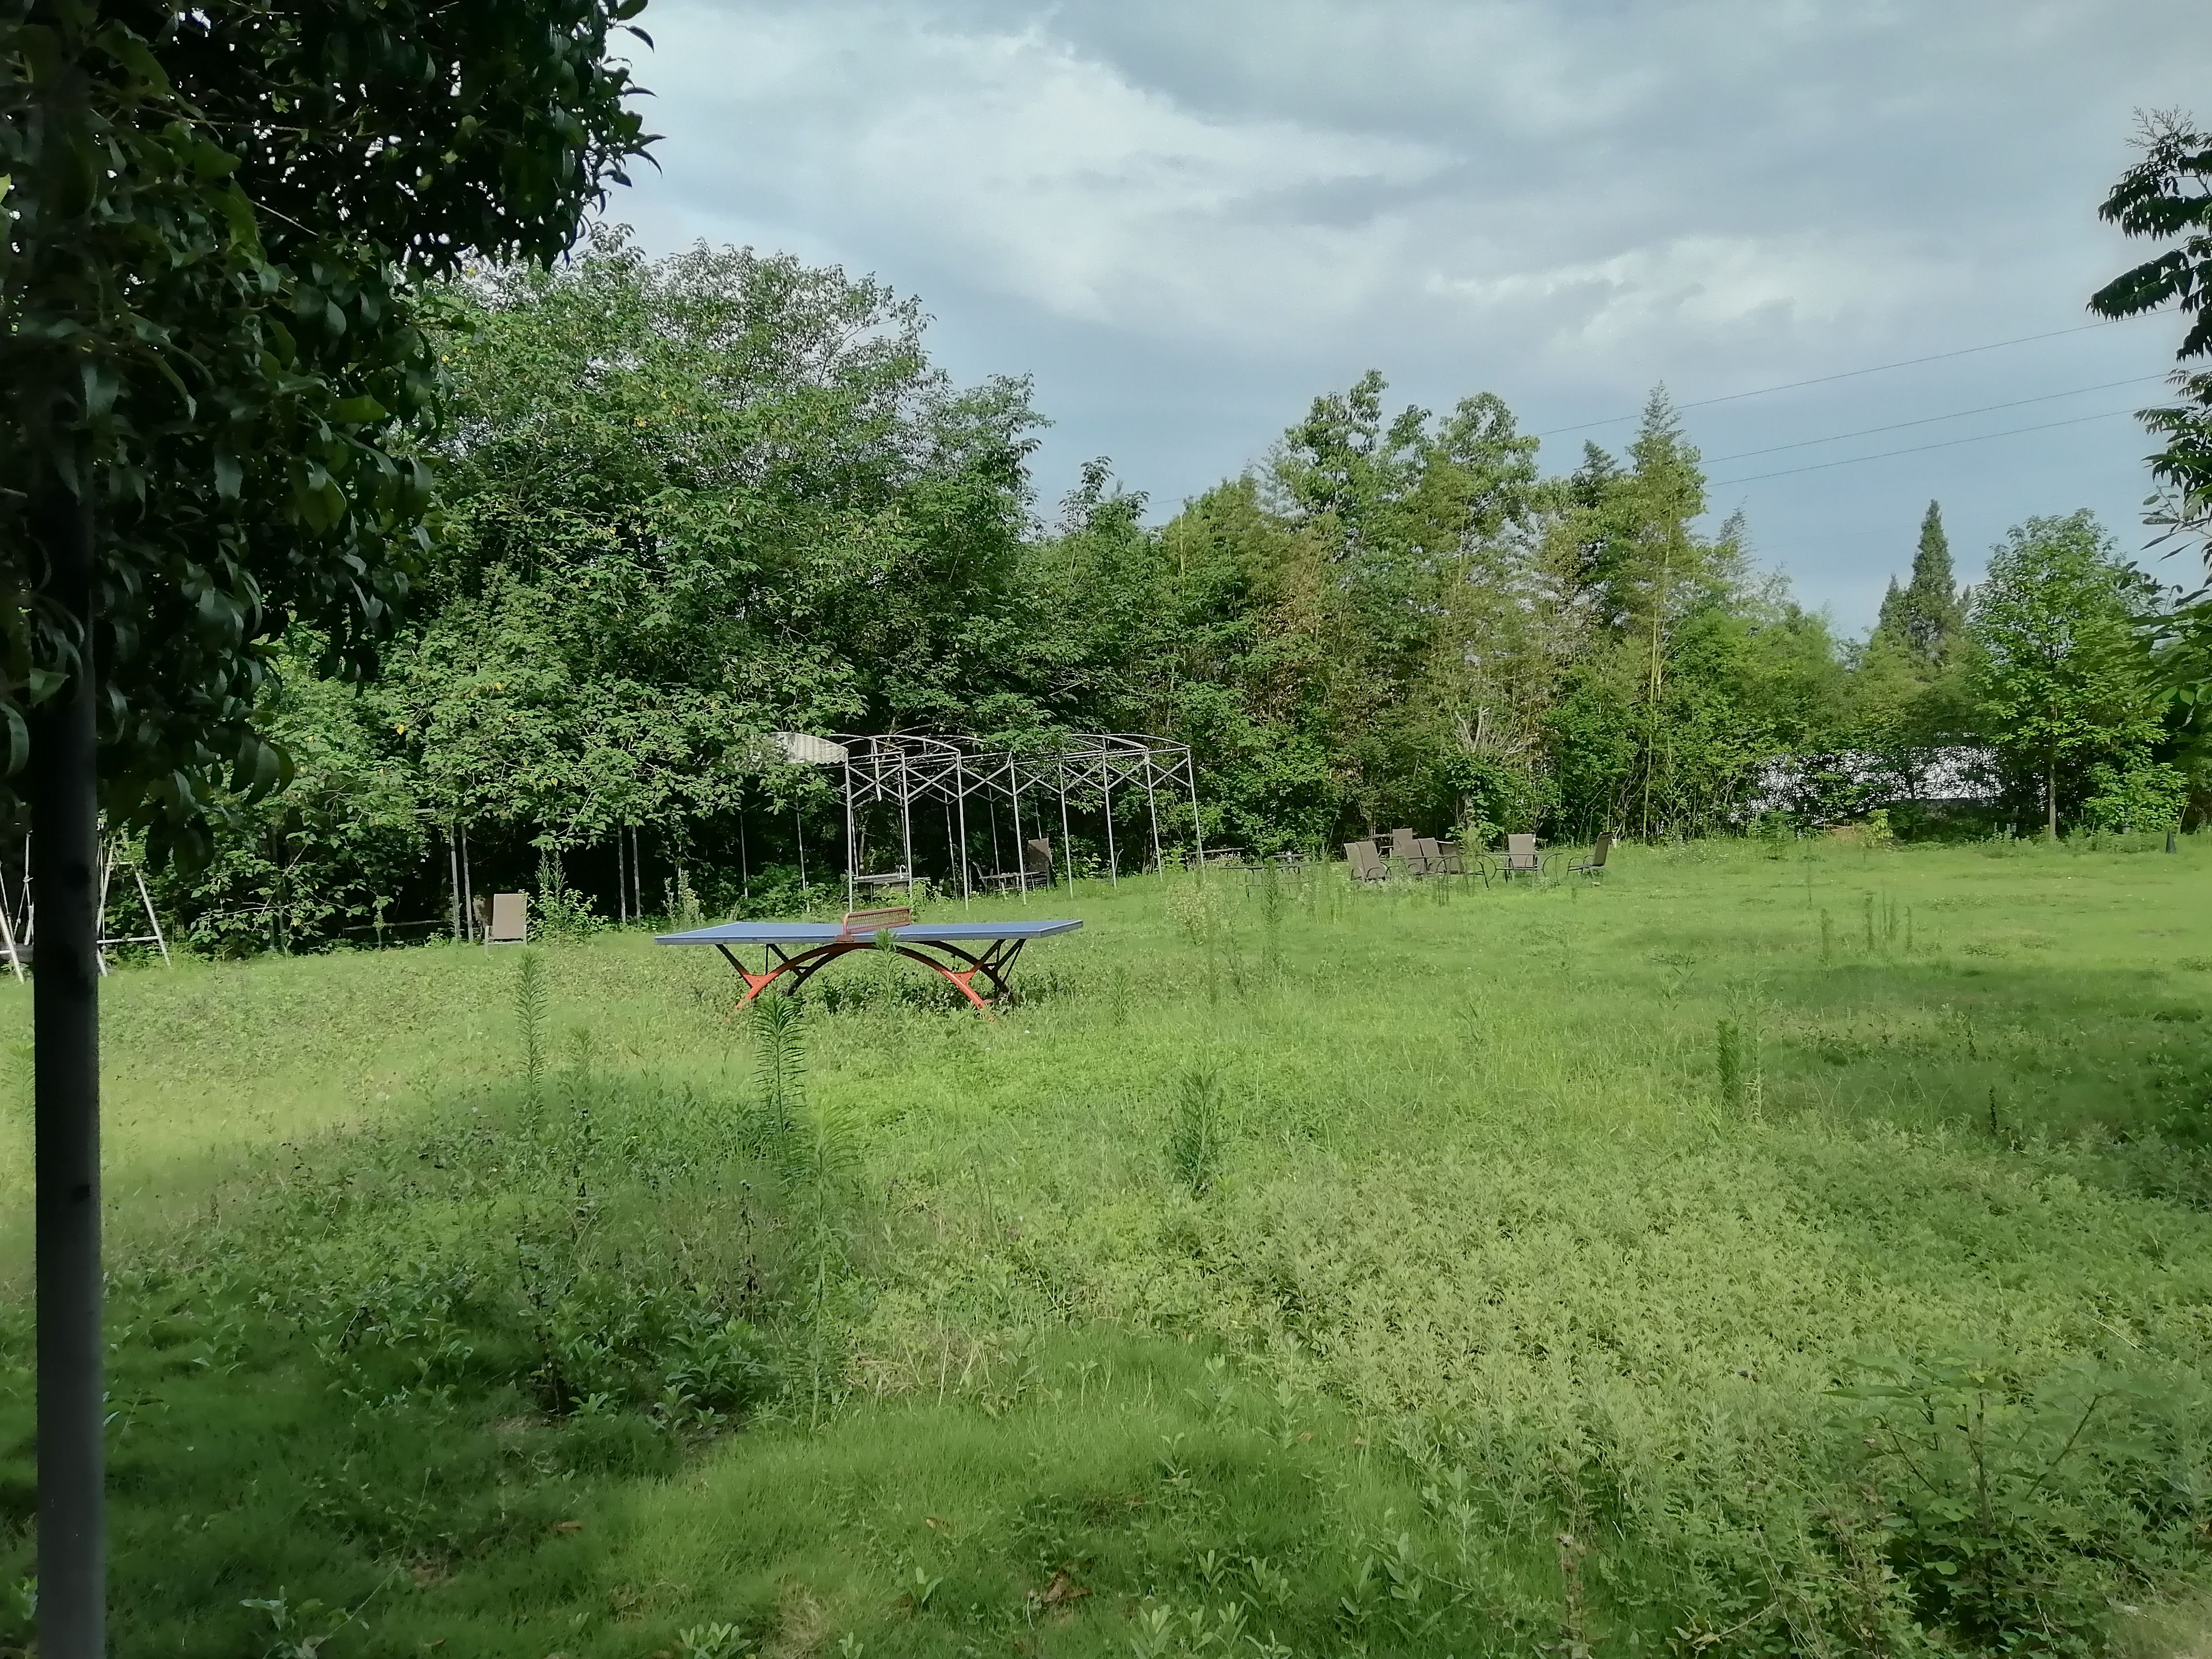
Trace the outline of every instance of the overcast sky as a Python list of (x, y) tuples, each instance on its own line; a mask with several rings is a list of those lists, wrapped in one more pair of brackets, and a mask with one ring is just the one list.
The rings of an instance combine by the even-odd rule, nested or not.
[[(1628, 422), (1556, 431), (1631, 413), (1663, 380), (1707, 458), (1717, 512), (1744, 507), (1759, 556), (1848, 629), (1867, 626), (1888, 574), (1905, 567), (1924, 502), (1941, 498), (1964, 577), (2008, 523), (2087, 506), (2136, 549), (2147, 440), (2123, 412), (2154, 397), (2180, 331), (2170, 318), (2081, 330), (2087, 294), (2141, 256), (2094, 213), (2130, 151), (2134, 109), (2186, 105), (2212, 80), (2212, 16), (2195, 0), (1131, 0), (1058, 5), (654, 0), (644, 20), (658, 46), (638, 59), (659, 159), (612, 208), (656, 252), (702, 240), (781, 250), (877, 276), (924, 302), (937, 357), (959, 379), (1027, 373), (1050, 420), (1036, 473), (1047, 511), (1086, 458), (1104, 453), (1159, 515), (1256, 459), (1316, 394), (1380, 368), (1398, 402), (1443, 409), (1473, 391), (1495, 391), (1545, 440), (1547, 469), (1568, 470), (1586, 437), (1617, 445)], [(2056, 337), (1698, 408), (1703, 400), (2065, 330)], [(1938, 443), (1918, 453), (1809, 471), (1820, 463)]]

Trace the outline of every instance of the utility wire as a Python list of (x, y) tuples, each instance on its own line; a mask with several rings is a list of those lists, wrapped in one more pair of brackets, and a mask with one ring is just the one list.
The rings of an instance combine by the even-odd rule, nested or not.
[[(1875, 366), (1679, 404), (1676, 409), (1685, 410), (1898, 369), (2111, 326), (2132, 319), (2109, 319), (2093, 323)], [(1638, 418), (1638, 413), (1554, 428), (1530, 434), (1539, 438), (1593, 428)]]
[(1735, 479), (1714, 482), (1712, 489), (1728, 489), (1752, 482), (1882, 459), (1946, 447), (1954, 447), (2136, 414), (2134, 410), (2121, 410), (2031, 426), (1841, 459)]
[(1977, 408), (1942, 416), (1924, 417), (1851, 432), (1709, 459), (1708, 465), (1717, 465), (1735, 460), (1833, 442), (2041, 403), (2127, 386), (2136, 385), (2165, 379), (2164, 374), (2153, 374)]

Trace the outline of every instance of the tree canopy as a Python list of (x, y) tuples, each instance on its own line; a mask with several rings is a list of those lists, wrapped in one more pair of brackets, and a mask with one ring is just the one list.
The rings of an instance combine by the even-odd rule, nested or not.
[(2041, 795), (2048, 835), (2057, 836), (2063, 799), (2079, 799), (2092, 766), (2141, 756), (2161, 736), (2147, 650), (2133, 623), (2148, 598), (2148, 580), (2118, 558), (2112, 539), (2086, 511), (2062, 518), (2033, 518), (2014, 530), (1996, 552), (1975, 599), (1976, 678), (1984, 730), (2029, 799)]
[[(304, 612), (281, 640), (285, 685), (260, 690), (257, 731), (283, 737), (307, 787), (291, 804), (251, 805), (214, 864), (167, 891), (209, 943), (289, 939), (450, 906), (434, 837), (461, 836), (516, 880), (556, 854), (604, 890), (614, 843), (635, 832), (717, 906), (782, 903), (798, 867), (837, 868), (843, 829), (821, 774), (785, 763), (769, 732), (940, 729), (1048, 747), (1067, 730), (1146, 730), (1190, 743), (1200, 759), (1207, 839), (1253, 848), (1308, 847), (1403, 823), (1472, 834), (1681, 836), (1742, 825), (1763, 811), (1824, 822), (1887, 801), (1908, 817), (1962, 756), (1983, 756), (2002, 812), (2022, 823), (2124, 824), (2200, 784), (2184, 729), (2140, 694), (2148, 657), (2123, 648), (2130, 617), (2161, 603), (2085, 518), (2028, 520), (1996, 552), (1992, 586), (1970, 598), (1959, 587), (1939, 505), (1927, 504), (1911, 568), (1862, 643), (1796, 604), (1740, 515), (1713, 523), (1702, 460), (1662, 388), (1620, 452), (1586, 444), (1567, 471), (1550, 472), (1502, 399), (1476, 392), (1443, 411), (1394, 404), (1378, 372), (1316, 397), (1255, 465), (1164, 513), (1099, 457), (1054, 508), (1036, 501), (1028, 465), (1041, 419), (1024, 380), (957, 386), (930, 357), (920, 305), (875, 280), (750, 250), (705, 247), (648, 259), (618, 227), (601, 226), (572, 258), (457, 269), (410, 291), (438, 414), (396, 451), (439, 478), (435, 527), (407, 574), (415, 607), (383, 643), (378, 674), (356, 691), (332, 673), (331, 634)], [(353, 791), (374, 805), (342, 835), (314, 806)], [(2051, 682), (2030, 685), (2030, 640), (2063, 634)]]
[(97, 505), (103, 799), (112, 818), (147, 824), (158, 844), (198, 842), (214, 782), (264, 790), (283, 777), (285, 753), (268, 743), (256, 712), (278, 640), (295, 624), (317, 630), (328, 672), (368, 674), (422, 556), (432, 480), (412, 447), (436, 428), (438, 374), (414, 295), (470, 257), (544, 261), (566, 249), (583, 212), (647, 142), (609, 42), (640, 0), (495, 0), (464, 7), (398, 0), (371, 6), (224, 1), (197, 7), (10, 0), (0, 15), (0, 578), (10, 603), (0, 698), (11, 777), (27, 758), (27, 708), (57, 695), (82, 663), (81, 628), (41, 591), (30, 519), (56, 493)]

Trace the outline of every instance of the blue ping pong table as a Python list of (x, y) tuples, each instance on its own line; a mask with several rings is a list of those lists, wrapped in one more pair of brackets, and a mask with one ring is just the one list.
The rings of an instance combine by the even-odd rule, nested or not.
[[(876, 931), (848, 923), (734, 922), (657, 937), (656, 944), (714, 945), (744, 981), (748, 988), (738, 1006), (748, 1006), (778, 979), (787, 977), (787, 990), (792, 992), (830, 961), (854, 951), (882, 948), (886, 933), (890, 951), (925, 966), (957, 987), (977, 1010), (985, 1013), (1008, 992), (1007, 978), (1024, 946), (1031, 940), (1075, 931), (1083, 925), (1078, 919), (906, 924)], [(763, 970), (755, 974), (737, 954), (738, 949), (756, 945), (763, 950)], [(989, 996), (980, 995), (972, 981), (979, 974), (988, 982)]]

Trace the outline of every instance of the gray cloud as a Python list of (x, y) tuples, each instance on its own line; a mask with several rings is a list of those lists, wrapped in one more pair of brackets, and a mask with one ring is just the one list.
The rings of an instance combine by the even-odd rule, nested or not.
[[(1407, 400), (1437, 407), (1477, 388), (1498, 391), (1535, 430), (1633, 410), (1655, 380), (1687, 401), (2073, 325), (2087, 294), (2132, 257), (2093, 210), (2127, 153), (2131, 108), (2183, 102), (2212, 70), (2212, 38), (2190, 0), (2107, 4), (1965, 0), (1944, 6), (1775, 0), (1561, 4), (1473, 0), (1216, 0), (1211, 4), (781, 3), (658, 0), (641, 76), (656, 90), (661, 166), (615, 207), (655, 247), (703, 238), (777, 246), (877, 273), (929, 306), (939, 352), (956, 373), (1034, 372), (1053, 429), (1039, 468), (1048, 494), (1102, 452), (1164, 507), (1255, 459), (1315, 392), (1380, 367)], [(1944, 499), (1965, 562), (2019, 516), (2090, 505), (2132, 538), (2145, 441), (2126, 420), (2108, 420), (1717, 490), (1716, 508), (1744, 506), (1764, 553), (1847, 623), (1863, 625), (1931, 495)], [(2152, 321), (1691, 412), (1692, 434), (1715, 456), (2123, 379), (2163, 368), (2177, 331)], [(2034, 423), (2001, 414), (1789, 456), (1797, 465)], [(2035, 420), (2126, 408), (2127, 392), (2026, 410)], [(1583, 434), (1547, 441), (1547, 461), (1569, 465)]]

